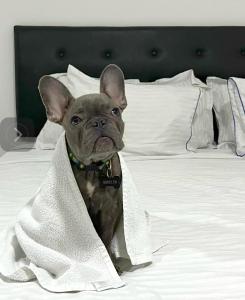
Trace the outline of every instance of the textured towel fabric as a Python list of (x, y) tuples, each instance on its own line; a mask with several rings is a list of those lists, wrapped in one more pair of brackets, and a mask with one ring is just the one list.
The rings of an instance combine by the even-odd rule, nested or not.
[[(63, 133), (58, 141), (51, 166), (45, 179), (34, 196), (19, 213), (15, 222), (0, 234), (0, 273), (13, 280), (26, 281), (36, 278), (42, 287), (50, 291), (57, 292), (91, 290), (101, 291), (110, 288), (117, 288), (125, 284), (117, 273), (105, 247), (95, 230), (88, 214), (87, 209), (78, 187), (70, 165), (65, 142), (65, 134)], [(152, 253), (164, 243), (159, 240), (155, 250), (151, 240), (148, 214), (141, 208), (140, 198), (128, 169), (120, 153), (119, 154), (123, 179), (123, 215), (112, 242), (112, 250), (117, 257), (123, 257), (129, 259), (132, 265), (139, 265), (152, 261)]]

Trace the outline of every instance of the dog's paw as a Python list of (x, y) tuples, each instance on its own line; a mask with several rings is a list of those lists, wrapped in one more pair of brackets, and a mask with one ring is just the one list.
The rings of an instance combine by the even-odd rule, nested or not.
[(122, 269), (117, 265), (115, 265), (115, 268), (119, 276), (123, 273)]

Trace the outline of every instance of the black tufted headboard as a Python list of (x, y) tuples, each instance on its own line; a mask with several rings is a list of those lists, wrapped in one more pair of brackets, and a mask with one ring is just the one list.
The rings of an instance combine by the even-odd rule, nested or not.
[(45, 74), (65, 72), (69, 63), (79, 68), (89, 75), (95, 77), (99, 77), (102, 70), (108, 63), (117, 63), (123, 70), (126, 78), (138, 78), (142, 81), (152, 81), (159, 78), (172, 76), (182, 71), (192, 68), (200, 79), (205, 80), (206, 76), (213, 75), (225, 78), (232, 76), (245, 76), (245, 27), (52, 27), (30, 26), (15, 26), (14, 30), (15, 38), (15, 63), (16, 85), (16, 104), (18, 127), (25, 136), (37, 136), (46, 119), (44, 108), (40, 100), (37, 88), (39, 78)]

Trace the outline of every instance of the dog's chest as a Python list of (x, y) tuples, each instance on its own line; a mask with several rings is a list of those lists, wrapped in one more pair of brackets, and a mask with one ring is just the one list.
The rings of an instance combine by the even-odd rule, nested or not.
[[(91, 214), (95, 215), (101, 210), (106, 210), (110, 208), (112, 211), (116, 209), (121, 206), (122, 198), (122, 185), (118, 188), (111, 186), (102, 186), (100, 177), (98, 172), (94, 171), (90, 171), (86, 172), (87, 171), (79, 170), (73, 166), (73, 171), (80, 191), (82, 195), (88, 210)], [(114, 157), (112, 161), (112, 170), (113, 176), (118, 175), (116, 176), (121, 176), (121, 170), (120, 163), (118, 157)]]
[(91, 199), (93, 196), (95, 189), (96, 186), (91, 181), (87, 181), (86, 186), (86, 192), (89, 198)]

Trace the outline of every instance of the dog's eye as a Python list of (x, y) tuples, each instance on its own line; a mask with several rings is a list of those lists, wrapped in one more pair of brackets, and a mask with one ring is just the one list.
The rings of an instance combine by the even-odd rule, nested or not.
[(112, 115), (117, 116), (121, 115), (120, 114), (120, 109), (117, 107), (116, 107), (112, 109)]
[(73, 116), (71, 119), (71, 124), (75, 126), (77, 125), (82, 121), (80, 117), (78, 116)]

